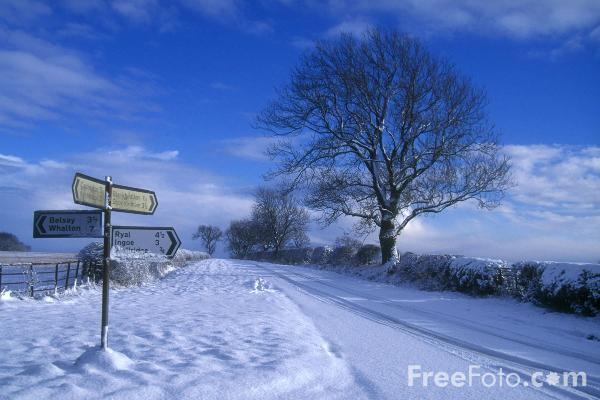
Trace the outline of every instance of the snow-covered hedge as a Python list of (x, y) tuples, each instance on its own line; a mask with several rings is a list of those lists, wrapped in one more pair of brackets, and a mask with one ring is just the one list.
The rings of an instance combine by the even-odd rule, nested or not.
[(261, 251), (248, 254), (247, 258), (252, 260), (288, 264), (310, 264), (313, 254), (313, 248), (308, 247), (306, 248), (299, 248), (283, 249), (276, 253), (272, 251)]
[(78, 254), (78, 259), (84, 262), (98, 263), (98, 264), (102, 263), (103, 255), (103, 242), (92, 242), (80, 250)]
[(600, 313), (600, 264), (567, 263), (530, 261), (524, 261), (513, 264), (517, 277), (518, 294), (522, 300), (529, 301), (558, 310), (592, 316)]
[[(169, 272), (178, 267), (184, 266), (189, 263), (206, 259), (210, 257), (207, 253), (182, 249), (178, 250), (175, 256), (171, 259), (159, 255), (127, 252), (123, 252), (118, 249), (113, 249), (110, 262), (111, 280), (115, 283), (124, 286), (139, 285), (146, 282), (163, 277)], [(98, 267), (92, 268), (88, 268), (84, 270), (91, 277), (97, 279), (101, 279), (101, 269), (103, 254), (103, 244), (100, 242), (94, 242), (84, 247), (79, 253), (79, 259), (88, 265), (95, 265)]]
[(501, 294), (509, 266), (503, 260), (497, 260), (445, 255), (419, 255), (411, 253), (406, 253), (400, 258), (400, 262), (389, 270), (389, 274), (398, 274), (404, 280), (418, 283), (424, 288), (432, 290), (451, 290), (476, 295), (484, 295)]
[(311, 259), (311, 264), (321, 265), (325, 265), (330, 264), (331, 256), (333, 252), (332, 248), (328, 246), (318, 247), (314, 248)]
[(404, 253), (399, 263), (388, 270), (388, 274), (397, 276), (403, 281), (415, 282), (422, 288), (433, 290), (451, 290), (474, 295), (509, 295), (524, 301), (531, 302), (557, 310), (591, 316), (600, 313), (600, 264), (561, 263), (553, 262), (524, 261), (511, 264), (503, 260), (499, 260), (443, 255), (419, 255), (411, 253)]
[(283, 249), (276, 253), (272, 251), (259, 251), (248, 254), (247, 258), (251, 260), (296, 265), (304, 264), (327, 265), (372, 265), (378, 263), (381, 257), (380, 248), (374, 245), (364, 245), (358, 249), (348, 246), (338, 246), (334, 248), (327, 246), (312, 248), (308, 247), (304, 248)]
[(356, 254), (356, 249), (352, 247), (348, 246), (339, 246), (334, 248), (330, 258), (330, 263), (334, 265), (347, 265), (354, 264), (354, 258)]
[(589, 264), (525, 261), (512, 263), (502, 260), (446, 255), (422, 255), (411, 253), (403, 253), (398, 264), (390, 266), (371, 266), (379, 263), (381, 255), (379, 247), (374, 245), (363, 245), (357, 252), (345, 246), (290, 249), (280, 251), (278, 255), (268, 251), (251, 253), (248, 258), (259, 261), (289, 264), (313, 264), (342, 273), (362, 276), (366, 279), (394, 283), (411, 282), (426, 290), (450, 290), (476, 296), (500, 295), (514, 297), (522, 301), (530, 302), (557, 310), (592, 316), (600, 314), (600, 264)]

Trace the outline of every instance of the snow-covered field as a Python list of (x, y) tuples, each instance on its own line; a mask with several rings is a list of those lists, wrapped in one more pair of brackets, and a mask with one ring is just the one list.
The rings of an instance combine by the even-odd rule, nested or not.
[(0, 264), (32, 263), (55, 263), (59, 262), (72, 261), (77, 259), (77, 253), (54, 253), (32, 252), (22, 252), (0, 251)]
[[(112, 290), (109, 343), (114, 352), (102, 353), (95, 348), (99, 340), (100, 288), (80, 289), (57, 299), (33, 300), (0, 300), (0, 399), (84, 399), (88, 398), (167, 399), (350, 399), (373, 398), (400, 399), (491, 399), (598, 398), (600, 383), (600, 343), (593, 338), (600, 337), (600, 319), (554, 313), (526, 304), (496, 298), (478, 299), (454, 293), (427, 292), (361, 280), (327, 271), (243, 261), (210, 259), (175, 271), (163, 279), (140, 287)], [(588, 387), (487, 387), (476, 379), (472, 386), (448, 387), (409, 385), (407, 375), (408, 365), (419, 365), (423, 371), (467, 371), (470, 365), (479, 365), (482, 373), (498, 371), (515, 372), (525, 381), (535, 372), (586, 371)]]

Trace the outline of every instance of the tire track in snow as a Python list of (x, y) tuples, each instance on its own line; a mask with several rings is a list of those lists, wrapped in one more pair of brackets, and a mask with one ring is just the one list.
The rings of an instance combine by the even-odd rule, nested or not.
[[(365, 293), (328, 283), (322, 280), (314, 280), (318, 277), (303, 274), (294, 271), (293, 274), (313, 282), (354, 296), (358, 296), (371, 301), (379, 302), (384, 305), (414, 314), (442, 319), (454, 324), (476, 331), (508, 341), (521, 344), (530, 347), (559, 354), (565, 356), (580, 359), (595, 364), (600, 364), (600, 358), (578, 352), (563, 349), (547, 344), (539, 344), (531, 341), (504, 335), (489, 329), (484, 329), (479, 325), (474, 324), (466, 319), (429, 310), (421, 310), (405, 306), (375, 295)], [(498, 328), (486, 325), (493, 330)]]
[[(415, 325), (332, 294), (300, 282), (271, 268), (265, 264), (261, 264), (260, 267), (267, 269), (277, 277), (296, 287), (304, 293), (322, 302), (334, 305), (377, 323), (393, 328), (466, 360), (496, 371), (501, 368), (507, 371), (519, 374), (523, 380), (531, 381), (532, 374), (536, 371), (557, 372), (561, 373), (565, 371), (545, 364), (504, 353), (455, 338)], [(597, 378), (588, 376), (588, 387), (582, 387), (544, 386), (540, 388), (529, 386), (531, 388), (542, 392), (555, 398), (588, 399), (600, 399), (600, 385)], [(308, 279), (312, 283), (323, 283), (290, 271), (289, 274), (304, 279)], [(332, 287), (338, 290), (345, 291), (340, 287)], [(361, 292), (360, 297), (366, 297)]]

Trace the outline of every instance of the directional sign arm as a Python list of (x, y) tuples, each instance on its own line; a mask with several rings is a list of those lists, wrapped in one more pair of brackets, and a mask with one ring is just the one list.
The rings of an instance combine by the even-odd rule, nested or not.
[(102, 237), (102, 212), (99, 210), (39, 210), (34, 212), (33, 225), (33, 238), (65, 238)]
[(76, 204), (80, 204), (101, 209), (104, 209), (105, 182), (101, 180), (80, 173), (76, 173), (73, 182), (72, 186), (73, 200)]
[(122, 250), (128, 252), (134, 252), (149, 253), (163, 255), (170, 258), (174, 256), (181, 244), (179, 237), (173, 227), (150, 227), (128, 226), (113, 226), (111, 233), (111, 246), (117, 246)]
[[(158, 202), (155, 192), (150, 190), (114, 184), (112, 187), (111, 206), (113, 211), (152, 215), (156, 210)], [(106, 182), (80, 173), (76, 173), (72, 185), (73, 199), (75, 203), (97, 208), (104, 209), (105, 188)]]

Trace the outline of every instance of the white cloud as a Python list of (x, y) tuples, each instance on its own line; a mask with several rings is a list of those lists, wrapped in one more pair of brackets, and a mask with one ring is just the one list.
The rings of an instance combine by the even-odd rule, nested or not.
[[(513, 158), (515, 177), (519, 185), (509, 193), (503, 205), (494, 211), (479, 210), (473, 204), (464, 204), (432, 218), (422, 217), (411, 222), (399, 238), (398, 245), (402, 251), (459, 254), (510, 259), (546, 259), (597, 262), (600, 258), (600, 196), (600, 147), (592, 146), (587, 147), (535, 145), (528, 146), (514, 145), (505, 148)], [(231, 220), (248, 216), (252, 205), (252, 194), (244, 187), (227, 185), (231, 177), (218, 175), (180, 161), (175, 150), (156, 151), (140, 146), (130, 146), (119, 149), (102, 149), (88, 153), (74, 154), (61, 159), (42, 158), (39, 162), (28, 160), (17, 154), (0, 154), (0, 229), (12, 231), (37, 249), (75, 249), (81, 242), (33, 241), (29, 239), (32, 212), (37, 209), (67, 209), (80, 208), (72, 203), (70, 184), (76, 171), (101, 178), (110, 174), (116, 183), (155, 190), (160, 201), (156, 215), (150, 217), (119, 213), (114, 218), (115, 224), (154, 225), (175, 226), (187, 246), (198, 246), (188, 239), (199, 223), (211, 223), (225, 228)], [(309, 236), (315, 244), (331, 243), (336, 237), (350, 230), (355, 220), (347, 218), (324, 230), (314, 226)], [(239, 142), (250, 147), (239, 156), (253, 157), (257, 154), (249, 138), (241, 138)], [(368, 237), (368, 242), (377, 242), (377, 232)]]
[(248, 17), (243, 7), (243, 3), (235, 0), (181, 0), (181, 4), (185, 9), (190, 10), (219, 22), (227, 26), (236, 28), (245, 33), (258, 36), (273, 33), (273, 27), (270, 21), (265, 19), (252, 19)]
[(9, 155), (0, 154), (0, 165), (7, 166), (20, 166), (25, 165), (25, 163), (23, 159), (19, 157), (15, 156)]
[(41, 18), (46, 17), (52, 14), (52, 10), (48, 5), (41, 1), (31, 0), (4, 0), (0, 2), (0, 19), (3, 19), (11, 24), (22, 25), (28, 25)]
[(152, 152), (148, 150), (141, 146), (134, 145), (130, 145), (123, 149), (108, 151), (108, 154), (112, 157), (119, 159), (131, 160), (136, 159), (154, 159), (164, 161), (168, 161), (175, 160), (179, 154), (179, 150), (169, 150), (161, 152)]
[(214, 81), (216, 82), (211, 82), (209, 86), (213, 89), (221, 91), (232, 91), (236, 90), (236, 87), (232, 85), (219, 81)]
[(545, 0), (499, 0), (491, 1), (469, 0), (384, 0), (380, 1), (358, 0), (336, 0), (328, 2), (331, 13), (344, 15), (351, 14), (366, 15), (377, 13), (396, 16), (404, 28), (408, 25), (416, 29), (433, 31), (446, 30), (465, 30), (478, 33), (497, 33), (519, 38), (527, 38), (542, 35), (562, 34), (580, 30), (592, 30), (600, 21), (600, 2), (593, 0)]
[(551, 208), (553, 212), (570, 215), (587, 214), (591, 212), (600, 214), (600, 148), (595, 146), (587, 147), (548, 145), (518, 146), (514, 145), (505, 147), (506, 152), (513, 158), (513, 172), (518, 185), (511, 193), (512, 198), (517, 202), (533, 208)]
[[(147, 216), (119, 213), (113, 214), (113, 224), (130, 224), (146, 226), (175, 226), (185, 246), (199, 246), (189, 239), (197, 226), (202, 223), (215, 224), (225, 228), (229, 221), (249, 215), (252, 197), (243, 191), (223, 185), (225, 178), (178, 161), (173, 155), (177, 151), (163, 151), (155, 152), (139, 147), (120, 150), (102, 150), (69, 156), (60, 160), (27, 161), (16, 155), (0, 155), (0, 230), (12, 231), (25, 241), (33, 245), (34, 249), (75, 249), (82, 244), (77, 241), (34, 241), (30, 239), (32, 211), (39, 209), (71, 209), (82, 208), (72, 203), (71, 184), (75, 172), (81, 172), (100, 178), (111, 174), (115, 183), (154, 190), (158, 196), (159, 206), (154, 216)], [(2, 168), (7, 163), (11, 168)]]
[(244, 159), (259, 161), (265, 161), (269, 159), (268, 155), (266, 153), (267, 150), (277, 139), (270, 137), (238, 137), (238, 138), (222, 140), (218, 142), (222, 151), (230, 155)]
[(150, 22), (158, 7), (158, 3), (157, 0), (113, 0), (111, 3), (112, 8), (120, 14), (136, 23), (145, 23)]
[[(478, 209), (474, 203), (465, 203), (434, 216), (422, 216), (412, 221), (397, 239), (400, 250), (424, 253), (460, 254), (469, 256), (502, 258), (507, 260), (534, 259), (565, 261), (597, 262), (600, 258), (600, 148), (596, 146), (583, 147), (559, 145), (511, 145), (504, 148), (512, 158), (514, 176), (518, 186), (509, 191), (503, 204), (497, 209), (490, 211)], [(352, 227), (354, 219), (343, 219), (338, 223), (322, 231), (315, 229), (310, 238), (319, 244), (327, 243)], [(377, 243), (377, 231), (368, 238), (369, 242)]]
[[(69, 115), (88, 118), (121, 119), (129, 119), (155, 109), (154, 105), (142, 97), (148, 85), (137, 77), (132, 78), (125, 76), (114, 79), (106, 77), (100, 73), (79, 53), (52, 43), (21, 31), (0, 28), (0, 116), (0, 127), (26, 127), (40, 120), (57, 120)], [(135, 91), (129, 89), (135, 87)]]

